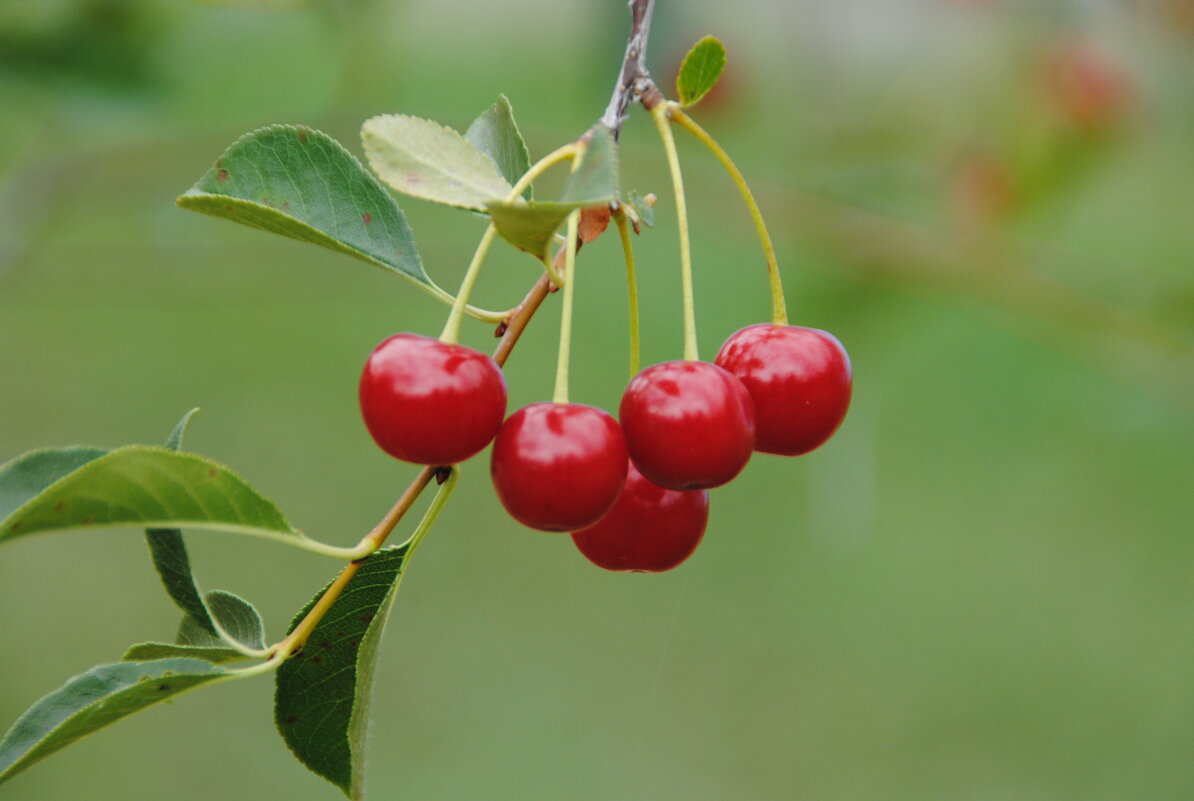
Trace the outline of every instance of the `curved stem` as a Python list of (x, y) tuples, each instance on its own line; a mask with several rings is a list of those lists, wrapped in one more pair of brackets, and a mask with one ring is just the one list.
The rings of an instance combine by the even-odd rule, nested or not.
[(666, 153), (675, 196), (680, 246), (685, 337), (684, 356), (686, 360), (699, 360), (696, 332), (690, 243), (685, 195), (679, 160), (669, 122), (670, 103), (658, 103), (649, 110), (661, 138)]
[[(496, 324), (510, 314), (509, 310), (503, 311), (497, 311), (480, 308), (467, 303), (463, 310), (465, 315), (481, 322)], [(427, 291), (437, 300), (451, 307), (455, 305), (456, 297), (436, 284), (432, 283), (426, 286)]]
[(403, 545), (407, 550), (403, 569), (438, 518), (443, 508), (456, 486), (460, 471), (459, 466), (453, 466), (450, 470), (447, 480), (441, 485), (423, 517), (410, 537)]
[(564, 295), (562, 304), (560, 333), (555, 387), (553, 398), (554, 403), (567, 403), (569, 399), (569, 366), (572, 314), (576, 280), (575, 269), (580, 210), (570, 212), (568, 217), (567, 238), (565, 256), (565, 274)]
[(617, 226), (626, 264), (627, 275), (630, 352), (629, 363), (631, 376), (637, 375), (640, 368), (640, 323), (638, 290), (636, 268), (629, 228), (624, 210), (619, 206), (612, 215)]
[[(454, 343), (458, 341), (466, 305), (483, 263), (497, 232), (494, 224), (490, 222), (480, 241), (464, 277), (440, 338), (443, 342)], [(574, 142), (559, 148), (546, 156), (534, 165), (520, 178), (506, 198), (506, 202), (514, 202), (536, 178), (552, 166), (566, 160), (575, 158), (578, 147)]]
[(777, 325), (785, 325), (789, 323), (780, 273), (774, 247), (760, 210), (750, 188), (742, 174), (726, 152), (715, 139), (680, 108), (678, 104), (673, 102), (668, 104), (671, 111), (671, 118), (682, 127), (689, 131), (713, 153), (728, 173), (739, 190), (756, 228), (763, 251), (769, 276), (772, 301), (772, 322)]

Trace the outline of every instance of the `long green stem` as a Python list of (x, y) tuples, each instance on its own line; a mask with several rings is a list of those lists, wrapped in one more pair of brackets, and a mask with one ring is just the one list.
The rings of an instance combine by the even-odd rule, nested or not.
[(561, 322), (556, 379), (553, 401), (557, 403), (569, 403), (569, 369), (572, 316), (576, 279), (575, 270), (580, 210), (576, 210), (569, 214), (567, 224), (567, 240), (565, 246), (565, 281), (563, 291)]
[(688, 222), (685, 195), (679, 160), (670, 126), (668, 102), (660, 102), (651, 109), (651, 115), (662, 141), (666, 153), (673, 184), (679, 233), (685, 340), (683, 357), (687, 360), (699, 360), (695, 321), (695, 310)]
[[(454, 343), (458, 341), (467, 302), (489, 249), (497, 233), (496, 228), (491, 221), (482, 237), (466, 272), (440, 338), (443, 342)], [(530, 168), (519, 180), (506, 198), (507, 202), (514, 202), (536, 178), (552, 166), (566, 160), (575, 158), (578, 147), (575, 143), (570, 143), (550, 153)]]
[(640, 322), (638, 289), (636, 268), (629, 228), (624, 209), (619, 206), (612, 215), (618, 229), (626, 265), (628, 294), (630, 354), (629, 359), (631, 377), (636, 375), (640, 368)]
[(773, 244), (759, 207), (744, 177), (727, 153), (714, 138), (690, 117), (675, 102), (669, 102), (671, 119), (690, 132), (711, 151), (720, 162), (733, 180), (740, 192), (754, 224), (763, 250), (769, 277), (772, 300), (772, 317), (775, 325), (785, 325), (789, 323), (780, 272)]

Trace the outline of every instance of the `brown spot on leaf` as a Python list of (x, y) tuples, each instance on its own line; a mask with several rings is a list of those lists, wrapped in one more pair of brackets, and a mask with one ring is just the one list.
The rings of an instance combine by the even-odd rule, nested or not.
[(300, 718), (296, 715), (291, 714), (286, 717), (283, 721), (288, 725), (293, 725), (297, 723)]
[(208, 473), (207, 472), (209, 478), (215, 478), (218, 474), (217, 468), (209, 468)]
[(291, 207), (288, 201), (284, 201), (281, 207), (282, 209), (287, 210)]
[(54, 512), (61, 513), (65, 509), (66, 503), (65, 501), (59, 501), (53, 508)]
[(169, 685), (163, 683), (158, 685), (157, 688), (158, 691), (161, 692), (167, 691), (169, 689)]
[(271, 206), (270, 200), (269, 200), (268, 196), (262, 196), (261, 201), (260, 201), (263, 205), (267, 206)]
[(367, 212), (362, 214), (362, 220), (366, 226), (372, 223), (373, 218), (371, 213)]
[(322, 659), (320, 656), (316, 655), (311, 657), (311, 662), (312, 662), (316, 664), (320, 664), (322, 663)]
[(82, 525), (87, 525), (94, 522), (94, 518), (90, 516), (86, 516), (80, 521)]
[(325, 642), (320, 643), (319, 647), (322, 649), (326, 649), (330, 647), (332, 642), (328, 641), (323, 641)]
[(229, 178), (229, 173), (227, 169), (219, 169), (217, 174), (217, 178), (220, 183), (224, 182)]
[(361, 615), (360, 618), (361, 622), (366, 623), (366, 624), (371, 623), (374, 618), (372, 614)]
[(298, 133), (298, 138), (301, 143), (307, 143), (308, 139), (308, 134), (307, 129), (303, 128), (299, 128)]
[(23, 521), (16, 521), (10, 526), (9, 531), (10, 533), (14, 533), (18, 531), (23, 525)]

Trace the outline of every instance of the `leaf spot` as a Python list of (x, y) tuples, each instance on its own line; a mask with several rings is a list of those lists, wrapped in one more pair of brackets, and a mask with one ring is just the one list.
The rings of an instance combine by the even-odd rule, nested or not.
[(169, 689), (169, 685), (163, 683), (158, 685), (157, 689), (159, 692), (163, 692), (168, 690)]
[(316, 655), (311, 657), (311, 661), (315, 664), (319, 664), (322, 662), (322, 658), (320, 656)]
[(368, 624), (375, 618), (372, 614), (367, 614), (360, 617), (361, 622)]
[(266, 206), (271, 206), (271, 204), (268, 196), (262, 196), (261, 201), (262, 204)]
[(362, 214), (362, 219), (365, 225), (371, 224), (373, 218), (371, 213), (367, 212)]
[(328, 641), (323, 642), (318, 646), (322, 649), (326, 649), (330, 647), (332, 643)]
[(64, 510), (66, 505), (66, 501), (64, 500), (58, 502), (53, 508), (54, 512), (60, 513)]
[(218, 471), (214, 468), (209, 468), (208, 473), (208, 477), (213, 479), (217, 477)]
[(217, 177), (218, 181), (222, 183), (228, 180), (229, 174), (228, 170), (222, 168), (218, 170)]
[(300, 718), (296, 715), (291, 714), (286, 717), (283, 721), (288, 725), (293, 725), (297, 723)]
[(308, 134), (306, 128), (300, 128), (298, 132), (298, 138), (301, 143), (307, 143), (308, 139)]
[(88, 516), (83, 518), (80, 522), (84, 525), (90, 524), (94, 521), (94, 517)]
[(16, 521), (10, 526), (9, 531), (10, 533), (14, 533), (18, 531), (23, 525), (23, 521)]

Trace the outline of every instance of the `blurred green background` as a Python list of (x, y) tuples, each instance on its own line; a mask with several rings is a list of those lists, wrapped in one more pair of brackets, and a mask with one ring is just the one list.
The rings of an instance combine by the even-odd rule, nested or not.
[[(585, 562), (566, 538), (524, 531), (502, 512), (478, 458), (403, 585), (384, 643), (372, 733), (371, 794), (386, 799), (1041, 801), (1194, 798), (1194, 357), (1194, 2), (1151, 2), (658, 0), (649, 64), (665, 85), (689, 44), (708, 32), (723, 37), (731, 60), (722, 88), (694, 112), (752, 179), (775, 236), (796, 321), (835, 331), (852, 353), (856, 382), (853, 412), (828, 446), (799, 460), (757, 457), (738, 481), (714, 493), (710, 530), (698, 554), (671, 575), (608, 575)], [(415, 471), (380, 454), (359, 422), (354, 387), (366, 353), (392, 331), (438, 332), (446, 310), (394, 276), (327, 251), (178, 210), (171, 204), (241, 132), (279, 121), (327, 130), (359, 154), (357, 128), (371, 114), (405, 111), (462, 128), (501, 92), (509, 94), (535, 157), (577, 136), (602, 112), (620, 62), (628, 19), (622, 0), (544, 5), (526, 0), (199, 3), (182, 0), (3, 0), (0, 28), (0, 462), (39, 445), (159, 443), (185, 409), (201, 405), (186, 445), (236, 468), (314, 537), (350, 545), (379, 518)], [(297, 765), (273, 731), (269, 678), (187, 694), (60, 753), (0, 789), (12, 801), (246, 798), (336, 799), (338, 792)], [(71, 675), (119, 657), (129, 642), (170, 637), (177, 622), (135, 531), (51, 535), (12, 543), (0, 556), (0, 728)], [(728, 333), (768, 313), (761, 253), (731, 184), (698, 145), (678, 132), (694, 224), (700, 340), (707, 359)], [(658, 226), (640, 236), (647, 362), (679, 357), (681, 342), (673, 203), (657, 140), (640, 109), (623, 132), (623, 186), (659, 193)], [(254, 599), (274, 636), (336, 566), (310, 554), (198, 531), (189, 538), (201, 581)], [(614, 409), (627, 376), (624, 289), (616, 237), (606, 236), (583, 252), (572, 396)], [(453, 287), (483, 229), (478, 218), (403, 199), (429, 272)], [(550, 301), (508, 365), (512, 406), (550, 396), (559, 307)], [(515, 303), (537, 273), (534, 262), (503, 248), (484, 274), (477, 301), (494, 309)], [(471, 323), (465, 341), (487, 349), (491, 331)]]

